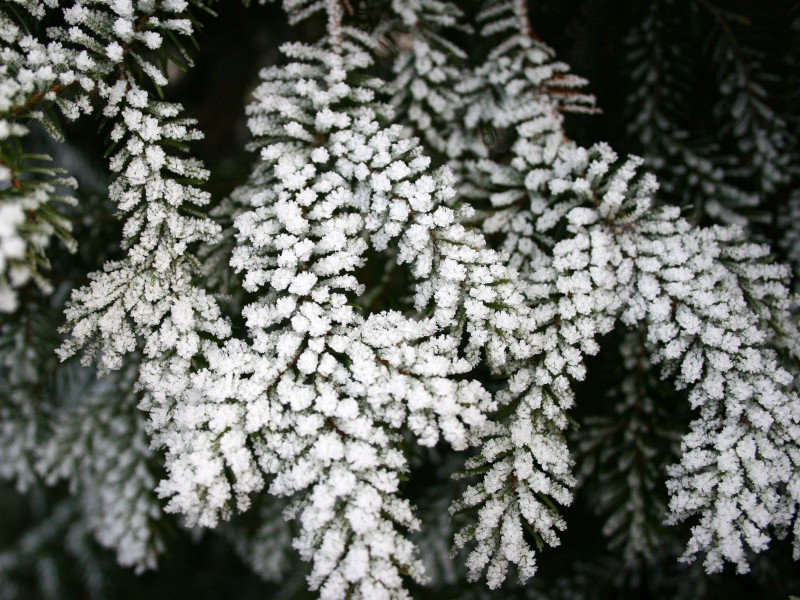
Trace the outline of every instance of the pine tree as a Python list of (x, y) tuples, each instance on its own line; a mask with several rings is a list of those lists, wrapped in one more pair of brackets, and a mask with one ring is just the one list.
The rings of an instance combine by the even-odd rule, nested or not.
[[(0, 528), (2, 597), (127, 597), (165, 564), (194, 565), (208, 552), (219, 561), (213, 584), (231, 591), (224, 563), (253, 571), (268, 587), (244, 583), (239, 595), (308, 594), (325, 599), (440, 597), (616, 597), (620, 594), (689, 597), (752, 586), (762, 594), (800, 593), (789, 573), (800, 554), (800, 406), (796, 378), (800, 347), (793, 290), (797, 235), (790, 221), (797, 173), (797, 137), (773, 75), (797, 62), (791, 31), (766, 41), (762, 22), (713, 0), (639, 2), (619, 26), (628, 128), (609, 140), (644, 156), (618, 154), (606, 141), (571, 140), (571, 120), (603, 122), (605, 106), (536, 31), (547, 11), (522, 0), (457, 3), (441, 0), (283, 0), (293, 36), (261, 70), (244, 112), (250, 142), (231, 186), (200, 158), (201, 128), (171, 91), (204, 54), (194, 35), (217, 17), (210, 0), (13, 0), (0, 7), (0, 320), (2, 477), (16, 487), (0, 494), (32, 523), (27, 530)], [(80, 126), (93, 116), (100, 127), (105, 165), (81, 160)], [(165, 574), (150, 592), (168, 596), (179, 575)], [(690, 92), (706, 72), (706, 95), (696, 103)], [(719, 124), (714, 140), (696, 110)]]

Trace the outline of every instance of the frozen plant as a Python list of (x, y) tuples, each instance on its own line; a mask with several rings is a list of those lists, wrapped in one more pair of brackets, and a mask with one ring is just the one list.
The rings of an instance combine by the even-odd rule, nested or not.
[[(2, 373), (10, 385), (0, 395), (0, 436), (8, 451), (0, 473), (24, 491), (67, 480), (70, 495), (49, 519), (62, 531), (69, 520), (138, 572), (153, 568), (169, 548), (165, 525), (219, 530), (264, 581), (291, 581), (295, 570), (291, 550), (308, 564), (307, 585), (323, 599), (409, 598), (424, 584), (440, 590), (485, 578), (490, 590), (504, 585), (512, 568), (520, 585), (545, 574), (538, 557), (565, 537), (577, 489), (593, 492), (610, 548), (629, 572), (647, 570), (682, 544), (684, 563), (700, 556), (709, 575), (731, 564), (743, 575), (774, 540), (789, 536), (800, 555), (800, 404), (793, 375), (800, 357), (790, 270), (773, 259), (762, 238), (749, 241), (742, 210), (755, 196), (726, 183), (707, 157), (682, 146), (683, 131), (653, 147), (671, 161), (677, 156), (729, 195), (705, 206), (729, 225), (696, 226), (676, 206), (659, 201), (658, 182), (637, 156), (621, 157), (604, 141), (585, 147), (567, 138), (563, 114), (597, 112), (585, 84), (533, 30), (527, 1), (499, 0), (469, 6), (438, 0), (285, 0), (289, 22), (323, 34), (282, 44), (278, 63), (262, 69), (245, 111), (254, 161), (236, 189), (217, 198), (206, 184), (212, 175), (191, 150), (203, 134), (179, 104), (161, 99), (175, 69), (193, 64), (184, 43), (212, 8), (203, 0), (89, 0), (71, 3), (19, 1), (0, 9), (0, 144), (0, 288)], [(123, 225), (116, 257), (77, 282), (67, 279), (53, 295), (44, 273), (49, 261), (64, 260), (50, 240), (56, 234), (75, 252), (71, 215), (85, 203), (55, 212), (56, 202), (73, 204), (75, 181), (28, 150), (37, 127), (62, 140), (54, 108), (67, 120), (97, 114), (107, 137), (108, 197)], [(580, 392), (602, 359), (621, 364), (624, 378), (607, 393)], [(774, 191), (790, 176), (772, 177), (773, 146), (752, 166), (765, 190)], [(634, 123), (654, 139), (664, 131), (658, 103)], [(651, 39), (659, 4), (630, 39)], [(56, 352), (54, 315), (63, 307), (62, 340)], [(663, 522), (690, 524), (686, 536), (664, 531)], [(687, 170), (680, 167), (668, 195), (679, 195)], [(443, 556), (451, 537), (456, 564)], [(607, 350), (608, 339), (621, 345), (622, 355)]]

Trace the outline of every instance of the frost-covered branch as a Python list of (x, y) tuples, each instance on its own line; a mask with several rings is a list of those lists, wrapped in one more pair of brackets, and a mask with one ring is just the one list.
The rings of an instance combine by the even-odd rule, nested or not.
[(96, 378), (94, 371), (72, 363), (64, 368), (55, 387), (62, 403), (52, 423), (52, 430), (37, 451), (39, 457), (37, 468), (50, 485), (61, 479), (69, 480), (71, 491), (82, 510), (87, 528), (101, 545), (116, 551), (119, 565), (134, 566), (137, 572), (155, 568), (157, 558), (165, 548), (158, 532), (158, 522), (162, 514), (154, 489), (157, 481), (154, 466), (154, 458), (145, 433), (143, 420), (136, 409), (138, 398), (132, 389), (137, 375), (135, 363), (126, 369), (100, 380)]
[[(477, 381), (461, 378), (484, 359), (493, 369), (502, 369), (508, 358), (528, 353), (524, 304), (513, 275), (479, 235), (457, 223), (457, 213), (443, 204), (454, 194), (447, 171), (431, 171), (415, 140), (404, 138), (400, 126), (381, 127), (377, 111), (388, 111), (374, 100), (377, 81), (355, 82), (371, 60), (363, 46), (372, 42), (357, 30), (343, 29), (341, 46), (286, 45), (282, 51), (293, 61), (284, 67), (265, 70), (249, 111), (250, 127), (262, 156), (241, 199), (249, 206), (236, 219), (238, 234), (231, 264), (243, 273), (243, 287), (259, 298), (244, 308), (248, 338), (202, 348), (207, 364), (187, 379), (145, 367), (143, 378), (153, 397), (147, 404), (156, 441), (166, 447), (169, 477), (159, 488), (170, 500), (168, 510), (183, 512), (193, 522), (208, 525), (249, 504), (249, 495), (261, 489), (270, 474), (272, 494), (295, 498), (288, 513), (299, 520), (300, 533), (295, 545), (304, 559), (313, 561), (310, 584), (328, 599), (346, 595), (402, 597), (402, 575), (422, 579), (422, 568), (402, 530), (418, 527), (410, 504), (399, 495), (399, 482), (408, 465), (399, 445), (401, 430), (407, 426), (421, 444), (433, 445), (442, 437), (458, 450), (467, 446), (472, 428), (482, 426), (493, 399)], [(364, 316), (357, 309), (364, 289), (357, 276), (369, 248), (407, 267), (418, 282), (411, 312), (385, 311)]]
[[(305, 577), (289, 555), (292, 546), (309, 566), (308, 585), (324, 599), (410, 598), (410, 587), (427, 581), (420, 550), (440, 552), (448, 514), (429, 515), (449, 503), (458, 521), (454, 552), (465, 549), (467, 578), (500, 588), (513, 568), (522, 584), (537, 571), (538, 551), (560, 543), (578, 477), (594, 481), (611, 548), (623, 547), (626, 574), (669, 555), (651, 524), (663, 518), (692, 525), (684, 561), (702, 553), (709, 573), (729, 562), (744, 573), (752, 556), (798, 527), (800, 407), (793, 376), (800, 350), (789, 272), (737, 227), (694, 228), (677, 208), (657, 204), (657, 183), (638, 157), (619, 157), (605, 142), (583, 147), (566, 138), (563, 113), (595, 111), (579, 77), (537, 36), (525, 0), (486, 2), (480, 7), (435, 0), (284, 0), (287, 16), (303, 37), (325, 32), (319, 41), (283, 44), (278, 64), (264, 68), (246, 110), (256, 162), (228, 198), (213, 198), (205, 188), (209, 173), (189, 149), (202, 135), (180, 105), (160, 99), (173, 67), (192, 62), (181, 44), (195, 33), (201, 0), (87, 0), (79, 2), (16, 0), (0, 10), (0, 310), (18, 312), (0, 324), (0, 372), (9, 383), (0, 393), (0, 436), (9, 456), (0, 473), (23, 489), (67, 480), (72, 497), (43, 539), (54, 540), (72, 518), (83, 541), (88, 533), (137, 571), (152, 568), (165, 546), (161, 527), (173, 512), (189, 527), (220, 527), (237, 551), (267, 581)], [(26, 152), (36, 120), (58, 139), (54, 109), (69, 120), (96, 113), (108, 138), (109, 195), (122, 222), (121, 256), (70, 293), (66, 284), (44, 301), (27, 280), (40, 282), (54, 234), (71, 245), (69, 221), (52, 208), (71, 181)], [(660, 69), (633, 73), (645, 111), (630, 125), (664, 146), (657, 154), (684, 161), (670, 190), (687, 194), (679, 177), (729, 192), (710, 151), (684, 147), (667, 99), (674, 77), (662, 43), (647, 44), (658, 28), (659, 3), (630, 40)], [(574, 412), (588, 364), (602, 364), (600, 338), (622, 325), (639, 333), (605, 338), (623, 342), (624, 374), (608, 410)], [(106, 377), (96, 381), (74, 362), (52, 366), (45, 303), (67, 304), (61, 359), (77, 354)], [(462, 451), (471, 452), (457, 482), (441, 493), (442, 471), (452, 472)], [(684, 390), (685, 412), (653, 392), (664, 385)], [(439, 584), (452, 582), (461, 571), (432, 559)], [(754, 170), (775, 189), (787, 182), (756, 162)], [(666, 499), (654, 493), (669, 462)], [(747, 119), (748, 136), (767, 135)], [(417, 535), (426, 515), (437, 526)], [(586, 412), (609, 416), (575, 423)], [(673, 423), (674, 411), (691, 424)], [(89, 216), (81, 224), (103, 228)]]
[[(649, 166), (659, 175), (665, 199), (673, 203), (693, 208), (698, 219), (711, 219), (716, 223), (746, 226), (761, 201), (758, 195), (747, 190), (741, 167), (734, 158), (723, 153), (718, 140), (702, 144), (692, 143), (688, 120), (695, 114), (691, 91), (695, 84), (690, 77), (695, 71), (685, 68), (695, 58), (690, 54), (694, 43), (671, 3), (658, 1), (649, 4), (646, 13), (624, 39), (630, 50), (625, 58), (630, 67), (627, 71), (633, 89), (626, 102), (626, 112), (629, 116), (627, 130)], [(692, 13), (691, 2), (685, 8)]]
[[(485, 159), (475, 162), (469, 195), (483, 202), (489, 199), (484, 227), (530, 282), (528, 295), (541, 319), (543, 340), (534, 353), (539, 371), (519, 386), (513, 378), (511, 391), (529, 389), (531, 381), (553, 387), (545, 394), (534, 384), (532, 401), (514, 403), (512, 416), (484, 451), (484, 458), (468, 466), (489, 469), (481, 486), (465, 495), (466, 505), (481, 505), (481, 523), (455, 539), (459, 547), (475, 537), (478, 545), (471, 556), (473, 577), (488, 565), (488, 582), (494, 587), (504, 580), (506, 562), (517, 562), (522, 579), (532, 574), (532, 555), (520, 537), (516, 545), (509, 542), (514, 521), (532, 522), (534, 538), (557, 544), (552, 526), (537, 532), (536, 523), (543, 511), (515, 507), (545, 506), (523, 498), (519, 488), (542, 480), (531, 477), (530, 462), (562, 476), (559, 488), (548, 478), (533, 491), (549, 493), (562, 504), (570, 503), (571, 468), (561, 434), (572, 399), (567, 376), (582, 379), (581, 354), (597, 352), (595, 337), (610, 330), (617, 320), (630, 324), (645, 320), (655, 362), (663, 362), (669, 374), (682, 364), (675, 383), (691, 388), (690, 401), (699, 414), (683, 441), (681, 463), (671, 469), (672, 519), (699, 518), (686, 554), (705, 552), (708, 571), (719, 570), (724, 560), (736, 563), (740, 571), (746, 570), (744, 545), (757, 552), (794, 522), (799, 406), (791, 387), (792, 377), (777, 365), (773, 350), (768, 349), (764, 305), (752, 296), (750, 282), (776, 297), (788, 298), (785, 269), (767, 263), (763, 248), (745, 244), (739, 229), (693, 229), (675, 209), (653, 207), (654, 177), (637, 173), (642, 160), (632, 158), (621, 162), (605, 144), (584, 149), (563, 138), (558, 95), (511, 74), (524, 90), (513, 107), (487, 103), (484, 118), (515, 137), (508, 161)], [(792, 322), (786, 305), (766, 310), (777, 320)], [(528, 417), (531, 405), (550, 417), (552, 425), (543, 430), (543, 420)], [(550, 57), (541, 51), (535, 59), (546, 73)], [(535, 446), (528, 441), (535, 430), (543, 432)], [(563, 528), (563, 522), (552, 516), (551, 523)], [(513, 37), (500, 48), (512, 47)]]

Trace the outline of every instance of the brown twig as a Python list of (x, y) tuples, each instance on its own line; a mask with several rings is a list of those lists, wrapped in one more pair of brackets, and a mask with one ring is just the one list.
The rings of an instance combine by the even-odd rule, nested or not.
[(58, 94), (60, 92), (67, 86), (59, 83), (51, 86), (48, 90), (34, 93), (22, 106), (10, 110), (12, 115), (18, 115), (29, 111), (34, 106), (48, 95), (52, 93)]

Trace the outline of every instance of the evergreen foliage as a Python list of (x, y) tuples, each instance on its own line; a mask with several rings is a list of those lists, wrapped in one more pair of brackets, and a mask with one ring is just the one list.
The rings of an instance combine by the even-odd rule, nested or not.
[[(0, 598), (172, 596), (191, 578), (210, 597), (430, 598), (781, 597), (800, 593), (795, 561), (800, 558), (800, 416), (796, 276), (800, 246), (796, 117), (799, 15), (790, 1), (775, 15), (722, 0), (636, 2), (611, 25), (608, 2), (529, 3), (525, 0), (283, 0), (283, 25), (274, 6), (214, 6), (211, 0), (10, 0), (0, 6), (0, 477), (0, 505), (21, 519), (0, 527)], [(253, 68), (241, 120), (248, 154), (202, 141), (206, 121), (193, 94), (181, 93), (194, 68), (225, 59), (229, 39), (206, 57), (202, 27), (213, 31), (217, 11), (239, 10), (241, 29), (291, 40), (241, 62)], [(564, 31), (613, 50), (588, 58), (564, 41)]]

